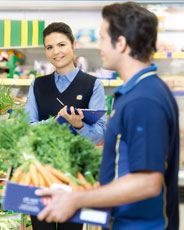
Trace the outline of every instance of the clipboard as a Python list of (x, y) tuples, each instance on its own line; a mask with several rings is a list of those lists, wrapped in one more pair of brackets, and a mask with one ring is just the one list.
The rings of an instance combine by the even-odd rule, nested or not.
[[(97, 122), (106, 112), (106, 110), (101, 110), (85, 109), (81, 109), (84, 115), (83, 121), (86, 123), (91, 125), (97, 123)], [(60, 123), (58, 124), (68, 123), (68, 121), (64, 118), (61, 116), (56, 120)], [(70, 108), (67, 108), (67, 111), (70, 115), (71, 113)], [(78, 112), (76, 108), (75, 111), (75, 112), (77, 116)]]

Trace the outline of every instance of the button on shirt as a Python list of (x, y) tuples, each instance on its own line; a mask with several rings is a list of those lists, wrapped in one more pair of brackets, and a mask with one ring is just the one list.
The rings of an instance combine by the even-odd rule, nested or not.
[[(103, 140), (103, 135), (105, 127), (106, 121), (106, 115), (105, 115), (100, 118), (96, 124), (90, 125), (83, 122), (84, 127), (79, 130), (75, 129), (79, 134), (90, 140), (95, 143), (98, 143)], [(93, 91), (93, 93), (90, 99), (88, 108), (91, 109), (101, 110), (105, 110), (105, 103), (104, 90), (102, 82), (98, 79), (96, 79)], [(33, 80), (29, 89), (28, 96), (28, 100), (25, 107), (26, 111), (29, 113), (30, 117), (30, 123), (38, 123), (39, 121), (38, 110), (36, 101), (34, 93), (34, 84), (35, 80)], [(76, 76), (79, 70), (80, 69), (76, 68), (73, 71), (65, 75), (61, 76), (55, 71), (54, 73), (56, 86), (60, 92), (61, 93), (65, 91), (74, 79)]]

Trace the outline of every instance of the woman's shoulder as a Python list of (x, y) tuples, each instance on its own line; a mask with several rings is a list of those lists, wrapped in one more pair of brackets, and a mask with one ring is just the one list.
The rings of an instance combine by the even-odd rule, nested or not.
[(40, 76), (39, 76), (35, 78), (35, 82), (38, 81), (43, 81), (51, 78), (54, 77), (54, 73), (51, 73), (51, 74)]

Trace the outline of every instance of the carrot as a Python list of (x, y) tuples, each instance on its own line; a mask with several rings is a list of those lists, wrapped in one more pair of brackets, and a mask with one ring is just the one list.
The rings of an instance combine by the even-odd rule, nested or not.
[(93, 188), (97, 188), (100, 187), (99, 181), (98, 181), (93, 184)]
[(0, 184), (0, 185), (4, 185), (5, 183), (5, 181), (1, 181)]
[(63, 184), (63, 182), (56, 177), (55, 178), (55, 174), (54, 176), (50, 171), (47, 171), (47, 175), (48, 175), (52, 182), (53, 183)]
[(52, 183), (51, 179), (47, 176), (47, 172), (43, 166), (38, 162), (36, 162), (35, 165), (37, 169), (37, 170), (41, 175), (43, 178), (44, 178), (46, 187), (48, 186), (49, 187)]
[(32, 181), (35, 186), (39, 186), (39, 180), (37, 174), (37, 170), (34, 164), (32, 164), (29, 166), (29, 170), (31, 177), (31, 179)]
[(78, 191), (82, 191), (85, 190), (84, 186), (80, 185), (77, 187)]
[(11, 180), (15, 182), (19, 182), (21, 179), (21, 175), (23, 172), (23, 165), (22, 165), (17, 168), (16, 169)]
[(78, 187), (77, 186), (74, 182), (70, 181), (69, 186), (73, 187), (72, 188), (72, 191), (78, 191)]
[(21, 174), (21, 178), (19, 182), (17, 183), (24, 184), (25, 186), (26, 176), (26, 172), (24, 172)]
[(37, 175), (39, 180), (39, 186), (41, 187), (45, 187), (46, 185), (46, 184), (43, 177), (42, 176), (38, 171)]
[(24, 178), (25, 176), (24, 181), (25, 186), (26, 185), (30, 185), (31, 180), (31, 176), (29, 170), (26, 174), (25, 172), (25, 174)]
[(58, 183), (61, 184), (62, 182), (56, 178), (53, 174), (50, 173), (50, 171), (46, 170), (44, 166), (42, 165), (40, 164), (42, 163), (36, 162), (35, 164), (37, 169), (40, 173), (46, 182), (47, 184), (47, 186), (49, 186), (54, 183)]
[(52, 174), (60, 180), (64, 182), (65, 183), (70, 183), (70, 181), (71, 181), (69, 177), (67, 176), (62, 172), (48, 165), (44, 165), (45, 168), (49, 170)]
[(86, 189), (91, 189), (92, 187), (90, 183), (88, 182), (87, 181), (83, 175), (81, 174), (83, 173), (78, 172), (77, 175), (77, 179), (81, 181), (81, 182), (85, 182), (84, 183), (82, 186)]

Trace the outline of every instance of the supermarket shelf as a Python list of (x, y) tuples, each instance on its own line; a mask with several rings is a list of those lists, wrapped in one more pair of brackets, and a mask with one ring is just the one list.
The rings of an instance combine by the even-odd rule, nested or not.
[(184, 59), (184, 52), (156, 52), (153, 57), (155, 59)]
[[(4, 85), (8, 85), (21, 86), (29, 86), (31, 84), (32, 80), (33, 79), (16, 79), (8, 78), (6, 79), (0, 79), (0, 83)], [(115, 80), (101, 79), (101, 80), (103, 83), (104, 87), (113, 87), (111, 88), (119, 86), (124, 82), (121, 80)], [(172, 76), (173, 78), (177, 78), (179, 76)], [(161, 75), (161, 78), (166, 78), (166, 77), (162, 77)], [(182, 92), (184, 91), (182, 90), (181, 90)], [(170, 76), (166, 76), (168, 77)]]
[[(8, 78), (10, 79), (0, 79), (0, 83), (4, 85), (25, 86), (29, 86), (31, 84), (32, 80), (33, 79), (12, 79)], [(115, 87), (119, 86), (124, 82), (121, 80), (102, 80), (104, 87)]]
[(115, 87), (119, 86), (124, 82), (121, 80), (102, 80), (104, 87)]
[[(184, 59), (184, 52), (156, 52), (155, 54), (154, 52), (153, 59)], [(98, 42), (90, 44), (78, 44), (76, 49), (95, 49), (99, 50), (98, 46)]]
[(10, 79), (0, 79), (0, 83), (3, 85), (7, 85), (18, 86), (29, 86), (31, 84), (32, 80), (33, 79), (12, 79), (8, 78)]
[(37, 45), (39, 46), (18, 46), (4, 47), (0, 47), (0, 50), (8, 50), (17, 49), (21, 49), (34, 48), (42, 48), (45, 46), (41, 45)]

